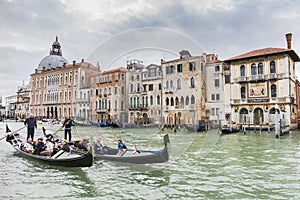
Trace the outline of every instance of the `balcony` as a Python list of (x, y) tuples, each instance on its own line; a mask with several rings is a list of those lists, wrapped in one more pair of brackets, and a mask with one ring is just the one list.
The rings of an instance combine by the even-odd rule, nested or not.
[(164, 88), (164, 92), (167, 93), (174, 93), (174, 88), (172, 87), (168, 88)]
[(251, 75), (249, 80), (252, 81), (256, 81), (257, 79), (257, 75)]
[(109, 112), (109, 109), (106, 109), (102, 108), (100, 109), (96, 109), (96, 112), (99, 113), (104, 113)]
[(247, 81), (247, 77), (243, 76), (239, 76), (241, 77), (238, 77), (238, 82), (246, 82)]
[(276, 73), (273, 73), (269, 74), (269, 79), (277, 79), (277, 74)]

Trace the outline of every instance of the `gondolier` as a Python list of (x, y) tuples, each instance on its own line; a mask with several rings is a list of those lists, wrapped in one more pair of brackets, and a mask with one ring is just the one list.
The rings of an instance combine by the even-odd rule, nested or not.
[(34, 140), (34, 134), (36, 127), (37, 129), (37, 124), (36, 119), (35, 119), (33, 114), (30, 114), (30, 118), (29, 116), (24, 122), (24, 125), (27, 126), (27, 138), (26, 142), (28, 139), (28, 138), (32, 138), (30, 139)]
[(67, 136), (69, 136), (69, 141), (71, 141), (71, 136), (72, 138), (71, 133), (71, 127), (73, 123), (73, 120), (69, 118), (71, 117), (67, 116), (66, 115), (65, 120), (62, 126), (63, 127), (65, 127), (65, 132), (64, 139), (67, 140)]

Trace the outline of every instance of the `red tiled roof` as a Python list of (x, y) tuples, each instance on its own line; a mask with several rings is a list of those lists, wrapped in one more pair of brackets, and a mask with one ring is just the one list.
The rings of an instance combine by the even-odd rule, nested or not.
[(292, 56), (295, 61), (300, 61), (299, 57), (298, 56), (293, 50), (284, 48), (262, 48), (264, 49), (259, 49), (248, 52), (231, 58), (225, 60), (225, 62), (235, 61), (238, 60), (250, 58), (263, 56), (266, 55), (278, 54), (283, 53), (287, 53), (291, 56)]

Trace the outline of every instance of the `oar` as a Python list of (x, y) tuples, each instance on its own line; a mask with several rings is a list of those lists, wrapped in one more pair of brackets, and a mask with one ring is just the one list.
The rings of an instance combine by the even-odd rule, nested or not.
[(61, 130), (64, 126), (61, 127), (52, 134), (55, 135), (56, 135), (57, 132)]
[[(8, 134), (13, 134), (25, 128), (26, 126), (23, 127), (13, 132), (12, 132)], [(0, 139), (1, 140), (7, 137), (8, 133), (7, 135), (1, 138)]]

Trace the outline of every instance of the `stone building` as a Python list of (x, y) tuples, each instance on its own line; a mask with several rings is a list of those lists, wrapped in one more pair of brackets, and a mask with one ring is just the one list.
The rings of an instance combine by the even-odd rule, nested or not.
[(25, 85), (23, 83), (23, 85), (18, 87), (17, 94), (17, 98), (15, 104), (15, 117), (20, 119), (24, 119), (30, 115), (29, 111), (30, 95), (30, 88), (29, 84)]
[(91, 118), (92, 121), (103, 122), (119, 121), (122, 123), (127, 121), (126, 102), (126, 80), (125, 80), (127, 69), (122, 67), (105, 71), (91, 77), (91, 81), (92, 85), (91, 87), (92, 93), (91, 104), (91, 109), (92, 113)]
[(291, 127), (295, 127), (297, 122), (297, 114), (296, 89), (295, 62), (300, 61), (299, 57), (291, 47), (291, 42), (292, 34), (286, 34), (287, 44), (287, 48), (266, 48), (254, 50), (244, 54), (226, 60), (224, 61), (230, 65), (231, 83), (230, 93), (231, 97), (232, 119), (238, 123), (247, 123), (256, 125), (261, 124), (274, 124), (276, 110), (278, 110), (284, 125), (290, 125)]
[(53, 43), (49, 55), (42, 59), (34, 73), (30, 75), (31, 79), (30, 83), (31, 87), (30, 102), (30, 109), (38, 118), (56, 118), (60, 119), (67, 115), (74, 117), (79, 115), (86, 116), (88, 115), (90, 90), (89, 91), (90, 84), (89, 80), (92, 75), (99, 72), (99, 67), (86, 62), (82, 58), (81, 62), (76, 63), (74, 60), (71, 65), (62, 55), (62, 49), (57, 37)]
[(181, 58), (175, 60), (167, 61), (161, 61), (162, 73), (162, 96), (163, 116), (164, 124), (171, 125), (171, 126), (181, 124), (196, 124), (207, 119), (205, 108), (206, 94), (205, 73), (205, 65), (206, 59), (202, 56), (192, 56), (187, 50), (183, 50), (179, 53)]

